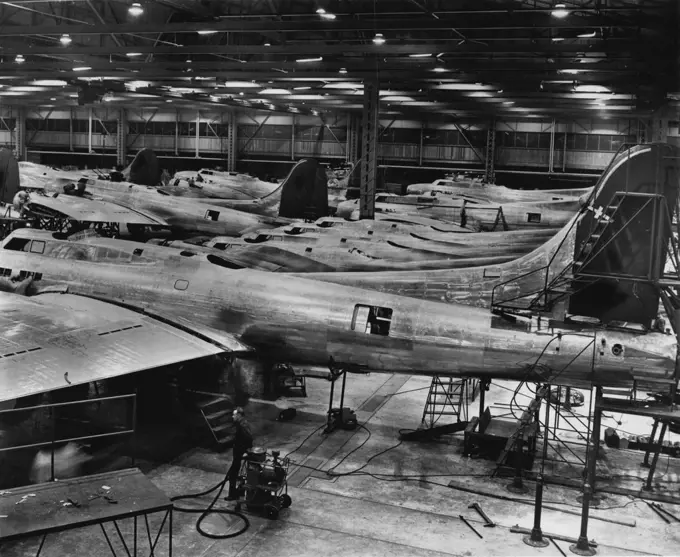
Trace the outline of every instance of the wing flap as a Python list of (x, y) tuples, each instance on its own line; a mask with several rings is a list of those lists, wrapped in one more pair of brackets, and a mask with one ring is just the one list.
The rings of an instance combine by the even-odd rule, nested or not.
[(245, 346), (232, 337), (221, 335), (220, 344), (209, 338), (200, 338), (204, 332), (198, 331), (199, 335), (143, 314), (97, 300), (66, 294), (46, 294), (31, 298), (9, 293), (0, 293), (0, 401), (7, 400), (89, 382), (241, 349)]

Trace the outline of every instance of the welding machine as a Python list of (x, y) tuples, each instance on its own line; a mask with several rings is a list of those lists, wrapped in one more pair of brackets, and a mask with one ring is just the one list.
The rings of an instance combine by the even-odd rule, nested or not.
[(289, 507), (293, 501), (287, 492), (287, 479), (289, 464), (289, 458), (280, 458), (280, 451), (269, 452), (262, 448), (255, 447), (249, 450), (244, 457), (239, 474), (237, 493), (244, 493), (244, 499), (237, 502), (235, 510), (240, 511), (243, 502), (249, 510), (259, 512), (272, 519), (277, 519), (280, 509)]

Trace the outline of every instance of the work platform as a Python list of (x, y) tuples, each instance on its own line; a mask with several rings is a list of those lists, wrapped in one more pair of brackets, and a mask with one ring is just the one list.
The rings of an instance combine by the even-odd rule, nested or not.
[[(10, 555), (11, 548), (3, 548), (2, 543), (29, 538), (39, 538), (40, 542), (28, 544), (36, 557), (45, 549), (46, 553), (54, 555), (46, 536), (91, 526), (99, 526), (109, 548), (114, 555), (121, 553), (116, 551), (111, 540), (117, 536), (127, 555), (137, 555), (139, 550), (153, 554), (164, 527), (168, 537), (167, 555), (172, 556), (173, 505), (168, 497), (138, 469), (128, 469), (77, 478), (22, 487), (0, 492), (0, 555)], [(155, 537), (151, 532), (147, 514), (162, 513), (164, 517)], [(132, 519), (132, 540), (125, 541), (118, 521)], [(72, 556), (80, 555), (87, 556), (94, 554), (85, 546), (76, 553), (68, 552)], [(144, 517), (145, 535), (138, 531), (138, 521), (140, 517)], [(104, 525), (109, 523), (114, 523), (108, 533)]]

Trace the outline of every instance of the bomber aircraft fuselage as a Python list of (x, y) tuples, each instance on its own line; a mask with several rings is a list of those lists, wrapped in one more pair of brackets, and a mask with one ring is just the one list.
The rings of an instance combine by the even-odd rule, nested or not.
[(637, 334), (629, 331), (558, 328), (555, 324), (512, 321), (491, 314), (488, 310), (451, 304), (442, 304), (344, 286), (244, 269), (233, 270), (216, 256), (183, 256), (172, 249), (174, 256), (161, 259), (145, 256), (144, 247), (119, 249), (109, 240), (100, 248), (96, 244), (57, 239), (47, 231), (22, 230), (11, 233), (0, 248), (0, 266), (6, 289), (11, 289), (10, 278), (33, 278), (32, 288), (38, 291), (44, 286), (66, 286), (69, 292), (136, 307), (201, 330), (211, 329), (238, 336), (265, 360), (300, 365), (326, 365), (332, 357), (337, 364), (367, 371), (419, 374), (447, 374), (515, 379), (551, 380), (561, 384), (582, 385), (594, 383), (607, 385), (668, 384), (673, 380), (676, 354), (675, 337), (660, 333)]

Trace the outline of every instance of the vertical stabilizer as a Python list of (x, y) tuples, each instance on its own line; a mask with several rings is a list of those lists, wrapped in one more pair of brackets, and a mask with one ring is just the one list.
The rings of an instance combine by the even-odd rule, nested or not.
[(633, 147), (615, 158), (596, 186), (587, 211), (577, 224), (573, 269), (572, 294), (569, 301), (568, 313), (594, 317), (605, 323), (616, 321), (636, 323), (648, 326), (658, 313), (659, 297), (657, 282), (663, 273), (672, 232), (672, 223), (678, 197), (680, 173), (680, 149), (668, 144), (656, 143)]
[(154, 186), (158, 185), (161, 179), (161, 172), (158, 160), (154, 152), (148, 148), (144, 148), (138, 152), (130, 165), (122, 172), (126, 180), (135, 184), (150, 186)]
[(323, 166), (315, 159), (303, 159), (296, 164), (282, 184), (279, 216), (286, 218), (315, 219), (328, 216), (328, 192), (326, 172)]
[(0, 200), (5, 203), (12, 203), (14, 198), (20, 187), (20, 176), (18, 163), (11, 150), (2, 148), (0, 151)]

